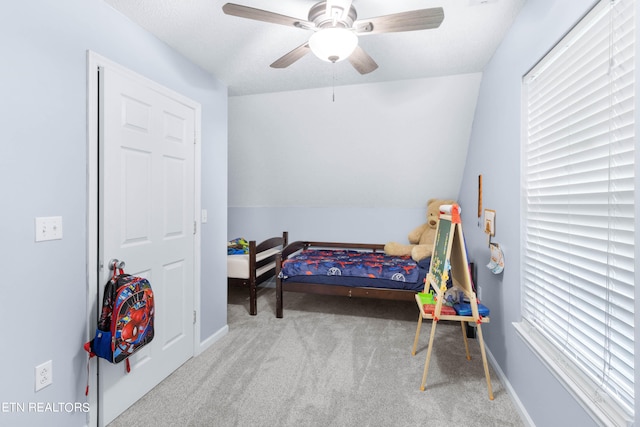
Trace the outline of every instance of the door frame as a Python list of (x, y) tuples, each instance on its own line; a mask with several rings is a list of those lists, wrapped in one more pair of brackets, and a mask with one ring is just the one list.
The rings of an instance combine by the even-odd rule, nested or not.
[[(194, 330), (193, 357), (197, 356), (202, 350), (200, 343), (201, 257), (201, 223), (200, 219), (201, 205), (201, 105), (194, 101), (90, 50), (87, 50), (87, 218), (87, 268), (86, 272), (87, 282), (86, 342), (92, 339), (97, 325), (99, 297), (99, 286), (104, 285), (99, 283), (98, 234), (99, 230), (98, 217), (99, 183), (99, 154), (98, 68), (103, 67), (115, 69), (122, 74), (143, 82), (148, 86), (161, 89), (195, 110), (194, 190), (194, 222), (195, 226), (194, 243), (194, 306), (195, 314), (193, 326)], [(87, 398), (90, 408), (88, 415), (88, 426), (98, 426), (98, 385), (97, 381), (98, 369), (97, 359), (89, 360), (87, 375), (88, 394)]]

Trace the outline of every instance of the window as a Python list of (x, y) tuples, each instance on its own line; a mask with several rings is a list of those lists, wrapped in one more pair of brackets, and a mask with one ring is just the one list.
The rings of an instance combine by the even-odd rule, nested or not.
[(634, 416), (634, 160), (634, 67), (635, 37), (633, 0), (602, 0), (525, 76), (523, 81), (522, 200), (522, 322), (516, 324), (517, 331), (590, 413), (603, 424), (626, 425)]

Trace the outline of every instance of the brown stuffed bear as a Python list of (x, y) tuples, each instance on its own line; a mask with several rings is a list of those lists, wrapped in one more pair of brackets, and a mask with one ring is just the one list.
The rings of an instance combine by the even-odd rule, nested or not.
[(393, 256), (402, 256), (409, 255), (417, 262), (429, 257), (432, 253), (439, 216), (439, 209), (441, 205), (447, 205), (457, 203), (453, 200), (430, 199), (427, 204), (427, 222), (419, 226), (410, 232), (408, 236), (409, 245), (392, 242), (386, 244), (384, 248), (386, 254)]

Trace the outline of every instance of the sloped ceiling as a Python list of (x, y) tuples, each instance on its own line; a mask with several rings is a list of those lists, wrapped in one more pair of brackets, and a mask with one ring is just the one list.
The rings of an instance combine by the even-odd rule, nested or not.
[[(379, 82), (480, 72), (491, 57), (526, 0), (353, 0), (359, 19), (432, 7), (443, 7), (445, 16), (442, 25), (436, 29), (398, 33), (379, 34), (359, 37), (359, 44), (379, 65), (378, 69), (367, 75), (361, 75), (346, 61), (333, 64), (324, 62), (309, 54), (285, 69), (270, 69), (271, 62), (308, 40), (311, 32), (297, 28), (228, 16), (221, 11), (225, 0), (104, 0), (110, 5), (226, 84), (231, 96), (365, 83)], [(306, 20), (309, 9), (317, 0), (232, 0), (236, 3)]]

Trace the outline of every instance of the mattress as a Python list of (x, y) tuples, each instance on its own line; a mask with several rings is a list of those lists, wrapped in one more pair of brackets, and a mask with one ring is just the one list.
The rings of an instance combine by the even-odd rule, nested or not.
[[(236, 255), (227, 255), (227, 277), (232, 278), (245, 279), (249, 279), (250, 275), (250, 269), (249, 254), (240, 254)], [(261, 252), (256, 255), (256, 261), (258, 262), (262, 260), (278, 253), (281, 250), (277, 248), (273, 248), (268, 250)], [(260, 276), (264, 273), (275, 267), (275, 262), (273, 262), (256, 269), (256, 277)]]

